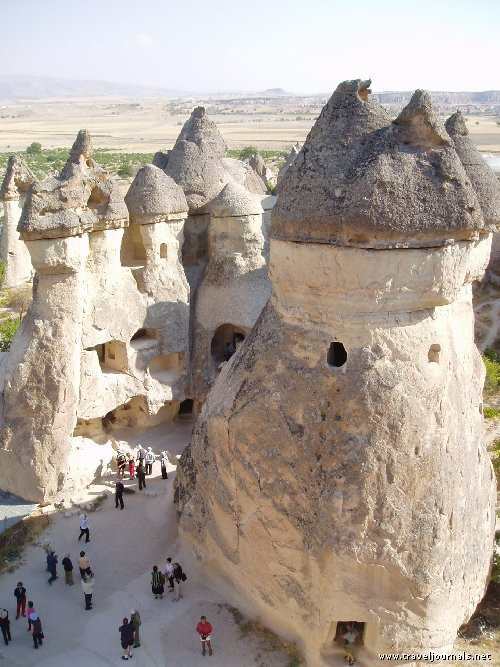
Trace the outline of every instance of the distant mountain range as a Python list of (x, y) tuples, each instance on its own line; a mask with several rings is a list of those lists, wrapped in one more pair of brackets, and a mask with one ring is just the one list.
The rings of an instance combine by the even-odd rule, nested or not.
[[(10, 100), (52, 98), (108, 97), (129, 97), (134, 98), (157, 97), (196, 97), (200, 99), (206, 99), (214, 95), (209, 93), (179, 91), (172, 89), (150, 87), (132, 84), (124, 84), (92, 80), (76, 80), (60, 78), (20, 75), (0, 75), (0, 100)], [(438, 106), (484, 106), (500, 104), (500, 91), (493, 90), (478, 92), (452, 92), (434, 91), (430, 93), (433, 100)], [(331, 93), (305, 94), (288, 92), (282, 88), (272, 88), (257, 92), (226, 92), (223, 97), (295, 98), (293, 97), (308, 98), (315, 97), (327, 99)], [(401, 107), (409, 101), (413, 91), (387, 91), (374, 93), (373, 96), (382, 104)]]
[(136, 98), (147, 97), (175, 97), (183, 95), (180, 91), (129, 84), (124, 84), (90, 80), (75, 80), (59, 78), (31, 76), (20, 76), (0, 75), (0, 99), (7, 100), (55, 98), (104, 97), (132, 97)]

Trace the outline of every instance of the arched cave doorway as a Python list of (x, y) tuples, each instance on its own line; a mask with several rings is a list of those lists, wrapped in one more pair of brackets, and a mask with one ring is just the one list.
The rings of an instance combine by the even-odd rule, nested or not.
[(229, 323), (221, 325), (217, 328), (213, 335), (211, 343), (211, 357), (213, 362), (216, 367), (224, 361), (228, 361), (232, 355), (239, 347), (249, 332), (249, 330)]

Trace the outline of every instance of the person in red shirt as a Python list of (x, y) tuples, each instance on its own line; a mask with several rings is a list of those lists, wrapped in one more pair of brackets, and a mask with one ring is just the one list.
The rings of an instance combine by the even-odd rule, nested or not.
[(206, 646), (208, 646), (209, 655), (212, 655), (211, 638), (212, 626), (207, 620), (205, 616), (201, 616), (200, 622), (196, 625), (196, 631), (199, 635), (201, 640), (202, 648), (202, 655), (206, 655)]

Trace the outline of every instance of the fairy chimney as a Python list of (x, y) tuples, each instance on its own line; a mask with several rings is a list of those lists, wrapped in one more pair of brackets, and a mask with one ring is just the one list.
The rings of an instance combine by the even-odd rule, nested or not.
[(427, 93), (419, 90), (394, 122), (370, 95), (369, 80), (341, 83), (325, 107), (282, 183), (272, 218), (270, 272), (273, 295), (240, 350), (225, 366), (211, 391), (182, 460), (176, 483), (179, 529), (224, 592), (242, 608), (301, 645), (309, 665), (327, 665), (342, 648), (333, 640), (346, 622), (356, 621), (368, 663), (380, 652), (445, 651), (452, 646), (458, 627), (470, 616), (484, 593), (491, 560), (490, 550), (476, 547), (493, 542), (495, 486), (491, 463), (483, 445), (482, 388), (485, 371), (474, 343), (471, 283), (482, 275), (490, 252), (492, 222), (485, 221), (480, 183), (472, 183), (449, 135), (433, 111)]
[(4, 218), (0, 243), (0, 258), (5, 264), (5, 271), (1, 287), (8, 288), (15, 287), (27, 282), (33, 276), (33, 269), (29, 253), (24, 242), (20, 238), (17, 227), (29, 189), (37, 180), (20, 155), (13, 155), (9, 157), (5, 176), (0, 191), (0, 200), (3, 204)]

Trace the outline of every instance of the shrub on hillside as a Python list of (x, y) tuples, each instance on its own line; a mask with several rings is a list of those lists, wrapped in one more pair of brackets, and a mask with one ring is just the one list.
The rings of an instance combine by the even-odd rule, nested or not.
[(8, 351), (15, 333), (20, 325), (21, 320), (14, 318), (10, 318), (0, 322), (0, 351)]

